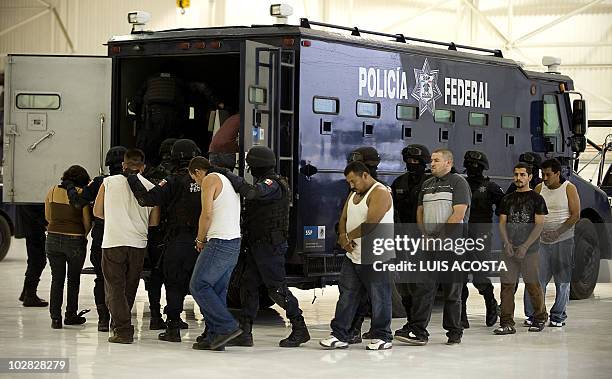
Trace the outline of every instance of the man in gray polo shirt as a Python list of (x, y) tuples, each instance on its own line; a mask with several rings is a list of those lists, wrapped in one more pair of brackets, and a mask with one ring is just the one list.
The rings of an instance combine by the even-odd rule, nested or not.
[[(431, 156), (431, 165), (432, 177), (424, 182), (419, 196), (417, 214), (417, 223), (421, 225), (422, 230), (427, 237), (441, 237), (440, 232), (444, 224), (467, 223), (469, 216), (469, 208), (471, 200), (471, 191), (468, 183), (461, 175), (451, 172), (453, 165), (453, 155), (449, 149), (436, 149)], [(429, 334), (427, 328), (430, 319), (436, 292), (439, 283), (444, 291), (444, 301), (443, 326), (447, 333), (449, 345), (460, 343), (463, 331), (461, 324), (461, 303), (462, 283), (440, 283), (435, 280), (430, 280), (419, 280), (415, 283), (410, 284), (413, 301), (409, 316), (411, 333), (406, 337), (395, 337), (400, 341), (415, 345), (425, 345), (428, 341)]]

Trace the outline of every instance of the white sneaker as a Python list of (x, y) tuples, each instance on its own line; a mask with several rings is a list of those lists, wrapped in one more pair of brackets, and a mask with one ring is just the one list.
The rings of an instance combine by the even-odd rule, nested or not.
[(392, 348), (392, 342), (388, 342), (378, 339), (373, 339), (375, 340), (371, 340), (371, 341), (366, 347), (367, 350), (387, 350)]
[(320, 340), (319, 344), (323, 347), (327, 349), (344, 349), (348, 348), (349, 344), (346, 342), (341, 341), (334, 336), (332, 335), (325, 339)]

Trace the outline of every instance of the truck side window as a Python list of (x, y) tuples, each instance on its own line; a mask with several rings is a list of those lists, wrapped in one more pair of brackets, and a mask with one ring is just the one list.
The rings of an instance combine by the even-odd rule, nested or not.
[(397, 120), (411, 121), (419, 119), (419, 108), (418, 106), (403, 104), (397, 104), (396, 109), (396, 116)]
[(339, 113), (339, 99), (335, 98), (315, 96), (313, 98), (313, 112), (320, 114), (334, 114), (334, 115)]
[(479, 127), (486, 127), (488, 124), (488, 114), (484, 113), (476, 112), (470, 112), (469, 115), (469, 124), (470, 126)]
[(518, 116), (506, 115), (502, 115), (502, 121), (501, 125), (503, 129), (516, 129), (520, 128), (520, 119)]
[(366, 101), (362, 100), (357, 100), (356, 107), (356, 114), (360, 117), (379, 118), (381, 113), (381, 106), (379, 102)]
[(552, 95), (544, 95), (543, 100), (544, 105), (543, 130), (543, 135), (560, 135), (560, 120), (558, 106), (556, 96)]
[(434, 122), (439, 123), (454, 123), (455, 121), (455, 113), (453, 110), (443, 109), (436, 109), (434, 115)]
[(41, 94), (25, 93), (21, 93), (16, 96), (16, 105), (18, 109), (31, 109), (52, 110), (56, 110), (60, 108), (61, 103), (60, 94)]

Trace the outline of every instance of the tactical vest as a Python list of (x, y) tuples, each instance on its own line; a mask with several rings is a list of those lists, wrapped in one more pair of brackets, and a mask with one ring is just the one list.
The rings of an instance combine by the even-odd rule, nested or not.
[(494, 203), (490, 193), (490, 179), (487, 177), (479, 180), (467, 179), (471, 189), (472, 195), (469, 223), (491, 223), (492, 221)]
[(162, 75), (147, 79), (147, 88), (143, 98), (144, 105), (157, 104), (178, 105), (184, 102), (183, 94), (180, 91), (179, 84), (176, 78), (172, 76)]
[(249, 200), (245, 202), (245, 211), (244, 224), (247, 238), (250, 243), (257, 242), (269, 243), (273, 245), (277, 245), (286, 241), (288, 237), (289, 223), (290, 189), (286, 179), (274, 173), (272, 173), (260, 179), (259, 183), (267, 179), (273, 180), (279, 183), (282, 193), (281, 199), (277, 200)]
[(167, 228), (166, 232), (167, 237), (171, 238), (177, 234), (187, 232), (195, 235), (197, 232), (199, 219), (201, 211), (201, 189), (190, 177), (185, 171), (171, 176), (174, 180), (172, 184), (176, 186), (174, 197), (168, 205), (167, 210)]
[(402, 223), (416, 223), (416, 214), (418, 206), (418, 198), (423, 182), (428, 179), (432, 175), (424, 174), (418, 178), (413, 177), (410, 173), (405, 173), (398, 178), (393, 187), (393, 192), (394, 206), (399, 215), (399, 221)]

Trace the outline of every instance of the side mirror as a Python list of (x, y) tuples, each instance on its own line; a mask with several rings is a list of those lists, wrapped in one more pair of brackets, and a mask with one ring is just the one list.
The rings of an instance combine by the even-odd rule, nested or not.
[(588, 123), (586, 105), (586, 101), (581, 99), (576, 99), (573, 101), (572, 122), (572, 131), (575, 135), (579, 136), (583, 136), (587, 133)]
[(570, 138), (570, 145), (572, 152), (579, 153), (584, 152), (586, 149), (586, 137), (584, 136), (579, 135), (575, 135), (571, 137)]

